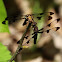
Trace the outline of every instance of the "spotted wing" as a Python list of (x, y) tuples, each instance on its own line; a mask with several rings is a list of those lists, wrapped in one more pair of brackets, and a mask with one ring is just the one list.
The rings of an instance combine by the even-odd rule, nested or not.
[[(44, 13), (39, 13), (33, 14), (21, 15), (19, 15), (23, 17), (24, 18), (18, 17), (16, 17), (14, 21), (14, 16), (13, 18), (13, 16), (7, 17), (5, 19), (2, 23), (2, 24), (6, 24), (6, 21), (9, 20), (13, 20), (12, 22), (15, 22), (16, 20), (25, 19), (27, 19), (24, 17), (30, 16), (28, 15), (35, 17), (39, 20), (40, 20), (45, 13), (49, 13), (51, 15), (55, 14), (52, 12), (46, 12)], [(51, 19), (51, 18), (50, 17), (50, 19)], [(25, 21), (25, 23), (26, 23), (26, 22)]]
[[(60, 18), (54, 20), (48, 24), (43, 28), (39, 29), (38, 32), (35, 32), (31, 34), (33, 35), (32, 38), (34, 38), (34, 43), (35, 41), (34, 45), (36, 43), (37, 37), (37, 33), (41, 33), (41, 34), (45, 32), (48, 33), (52, 30), (57, 31), (61, 28), (59, 27), (55, 27), (51, 28), (51, 27), (54, 22), (57, 23), (60, 21)], [(28, 44), (30, 41), (29, 39), (26, 43)], [(43, 30), (48, 27), (49, 27), (49, 29)]]

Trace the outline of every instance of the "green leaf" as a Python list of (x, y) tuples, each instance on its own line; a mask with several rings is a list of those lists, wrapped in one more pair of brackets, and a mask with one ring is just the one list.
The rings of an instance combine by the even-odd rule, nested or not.
[(9, 50), (6, 48), (8, 47), (6, 47), (0, 43), (0, 62), (8, 62), (8, 61), (11, 57)]
[(13, 61), (11, 62), (16, 62), (14, 61)]
[(6, 10), (4, 5), (3, 0), (0, 0), (0, 33), (3, 32), (9, 32), (8, 26), (8, 22), (7, 20), (6, 25), (1, 23), (5, 20), (6, 16), (7, 18)]

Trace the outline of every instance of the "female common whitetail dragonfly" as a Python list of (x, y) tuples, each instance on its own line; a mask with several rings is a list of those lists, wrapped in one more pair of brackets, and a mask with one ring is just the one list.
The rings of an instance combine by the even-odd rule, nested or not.
[[(37, 37), (38, 33), (45, 33), (43, 32), (49, 33), (51, 31), (49, 30), (55, 29), (55, 31), (59, 30), (61, 28), (59, 27), (55, 27), (51, 29), (43, 30), (47, 27), (51, 27), (52, 23), (56, 22), (57, 24), (60, 20), (60, 18), (59, 18), (55, 20), (54, 20), (47, 25), (45, 27), (38, 30), (38, 27), (35, 25), (37, 24), (34, 20), (35, 15), (37, 19), (40, 20), (41, 20), (42, 17), (45, 13), (36, 13), (38, 14), (33, 14), (21, 15), (25, 17), (21, 18), (18, 19), (24, 19), (25, 20), (23, 24), (23, 26), (30, 22), (32, 23), (32, 25), (34, 33), (32, 33), (33, 36), (31, 38), (34, 38), (34, 44), (36, 44)], [(55, 14), (52, 12), (45, 12), (48, 13), (49, 13), (50, 16), (48, 16), (48, 20), (51, 20), (52, 19), (51, 15)], [(5, 20), (1, 23), (4, 24), (7, 22), (5, 21), (12, 18), (13, 17), (9, 17), (5, 18)], [(29, 40), (24, 44), (28, 44), (30, 41), (30, 39)], [(27, 40), (29, 36), (25, 36), (25, 37)], [(21, 41), (19, 40), (17, 43), (19, 43)], [(17, 18), (16, 20), (18, 20)], [(14, 22), (15, 22), (15, 21), (14, 20)]]

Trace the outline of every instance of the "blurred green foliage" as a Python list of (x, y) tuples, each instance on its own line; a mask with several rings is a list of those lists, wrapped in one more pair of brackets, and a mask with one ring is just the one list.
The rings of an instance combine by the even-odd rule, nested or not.
[[(35, 3), (33, 7), (33, 13), (42, 13), (43, 12), (43, 8), (41, 8), (39, 3), (41, 2), (37, 1), (39, 0), (35, 1)], [(44, 14), (42, 18), (40, 19), (42, 20), (37, 20), (37, 25), (38, 29), (41, 29), (43, 27), (44, 21), (45, 20), (44, 17), (45, 19)], [(39, 39), (40, 33), (39, 35), (38, 33), (38, 41)]]
[[(36, 1), (31, 0), (32, 6), (31, 4), (32, 10), (33, 15), (34, 14), (39, 13), (43, 13), (43, 8), (40, 7), (40, 1), (38, 0), (34, 0)], [(40, 19), (42, 20), (36, 20), (38, 21), (34, 20), (38, 23), (37, 24), (38, 29), (41, 29), (43, 26), (45, 18), (45, 15), (42, 15), (44, 16)], [(32, 51), (34, 51), (36, 50), (36, 45), (33, 44), (32, 49), (31, 47)], [(38, 34), (37, 41), (40, 39), (40, 35), (42, 34)]]
[[(7, 16), (5, 8), (3, 2), (3, 0), (0, 0), (0, 33), (4, 32), (8, 32), (9, 33), (8, 25), (8, 21), (7, 20), (6, 24), (2, 24), (2, 23), (5, 19)], [(8, 62), (8, 61), (11, 57), (10, 53), (6, 47), (0, 43), (0, 62)]]
[(8, 62), (8, 61), (11, 57), (10, 53), (7, 48), (8, 47), (6, 47), (0, 43), (0, 62)]
[(4, 0), (0, 0), (0, 33), (3, 32), (9, 32), (8, 26), (8, 22), (7, 20), (6, 25), (1, 23), (4, 21), (7, 16), (5, 8), (3, 1)]

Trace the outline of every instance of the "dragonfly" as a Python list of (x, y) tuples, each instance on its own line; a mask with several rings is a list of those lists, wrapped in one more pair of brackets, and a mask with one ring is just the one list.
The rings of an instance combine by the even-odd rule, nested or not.
[[(23, 19), (24, 19), (23, 26), (26, 25), (27, 25), (27, 23), (31, 22), (33, 24), (31, 25), (33, 29), (33, 33), (31, 35), (33, 36), (29, 39), (27, 38), (30, 36), (25, 36), (25, 39), (28, 39), (28, 41), (23, 45), (28, 44), (29, 44), (31, 38), (32, 39), (33, 37), (34, 41), (34, 44), (36, 44), (38, 33), (44, 33), (44, 32), (48, 33), (53, 29), (56, 31), (60, 29), (60, 27), (58, 27), (50, 28), (51, 26), (54, 22), (58, 23), (60, 20), (60, 18), (58, 18), (54, 20), (44, 27), (45, 28), (38, 29), (37, 25), (36, 27), (37, 24), (34, 19), (35, 17), (39, 20), (41, 20), (41, 19), (45, 13), (49, 13), (48, 20), (51, 20), (52, 18), (51, 14), (52, 15), (55, 13), (51, 12), (47, 12), (43, 13), (39, 13), (33, 14), (21, 15), (24, 17), (20, 18), (16, 18), (16, 20)], [(14, 17), (6, 17), (4, 21), (3, 20), (2, 24), (6, 24), (6, 21)], [(43, 30), (48, 27), (51, 29)], [(19, 45), (20, 40), (17, 42)], [(14, 20), (14, 22), (15, 22), (15, 21)]]

